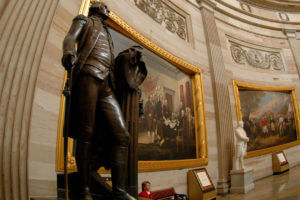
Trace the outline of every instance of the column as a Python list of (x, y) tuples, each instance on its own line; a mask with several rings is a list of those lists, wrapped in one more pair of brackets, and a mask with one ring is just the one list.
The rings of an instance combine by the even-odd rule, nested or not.
[(59, 0), (21, 0), (4, 1), (0, 6), (2, 10), (0, 21), (0, 102), (0, 194), (1, 200), (28, 199), (28, 157), (29, 126), (36, 82), (38, 71), (43, 50), (58, 1)]

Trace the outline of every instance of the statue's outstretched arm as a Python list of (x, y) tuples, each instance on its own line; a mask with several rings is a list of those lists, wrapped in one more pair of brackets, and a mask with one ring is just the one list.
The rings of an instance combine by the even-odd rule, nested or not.
[(249, 139), (246, 135), (246, 137), (242, 135), (241, 135), (239, 131), (235, 131), (236, 137), (240, 138), (239, 139), (244, 141), (247, 142), (249, 141)]
[(64, 39), (63, 44), (63, 54), (62, 63), (64, 67), (68, 68), (74, 65), (77, 60), (77, 55), (75, 47), (76, 43), (80, 36), (84, 26), (87, 22), (87, 17), (86, 17), (82, 15), (78, 15), (78, 16), (74, 18), (71, 26), (69, 31)]

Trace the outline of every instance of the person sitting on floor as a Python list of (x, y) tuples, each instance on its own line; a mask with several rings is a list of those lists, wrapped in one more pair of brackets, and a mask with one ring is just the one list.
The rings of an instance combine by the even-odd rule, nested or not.
[(151, 191), (150, 190), (151, 185), (149, 181), (144, 181), (142, 184), (142, 192), (137, 196), (150, 199), (154, 199), (155, 200), (153, 195)]

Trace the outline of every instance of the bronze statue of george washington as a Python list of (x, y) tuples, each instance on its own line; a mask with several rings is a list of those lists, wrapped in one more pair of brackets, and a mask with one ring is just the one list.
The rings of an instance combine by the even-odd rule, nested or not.
[[(111, 151), (108, 153), (111, 161), (110, 165), (112, 176), (112, 195), (114, 200), (127, 200), (131, 199), (125, 189), (125, 185), (127, 169), (128, 155), (129, 135), (120, 107), (112, 90), (112, 73), (111, 73), (114, 63), (113, 46), (111, 37), (103, 20), (108, 19), (109, 11), (104, 3), (98, 2), (92, 4), (90, 8), (88, 17), (79, 15), (73, 19), (72, 25), (63, 42), (63, 51), (62, 64), (67, 69), (72, 68), (72, 90), (70, 124), (70, 134), (69, 136), (76, 139), (76, 152), (75, 154), (80, 183), (80, 199), (92, 199), (89, 184), (91, 165), (91, 158), (93, 149), (92, 144), (96, 134), (99, 132), (109, 132), (111, 140)], [(98, 128), (99, 124), (105, 124), (105, 128)]]

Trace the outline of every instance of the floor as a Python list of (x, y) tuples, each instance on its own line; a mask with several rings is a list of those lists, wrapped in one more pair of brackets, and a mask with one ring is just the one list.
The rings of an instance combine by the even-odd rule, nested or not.
[(255, 182), (255, 189), (249, 192), (245, 195), (241, 194), (230, 194), (222, 196), (218, 196), (216, 200), (300, 200), (300, 166), (298, 166), (293, 168), (289, 171), (279, 175), (276, 175), (262, 179)]

